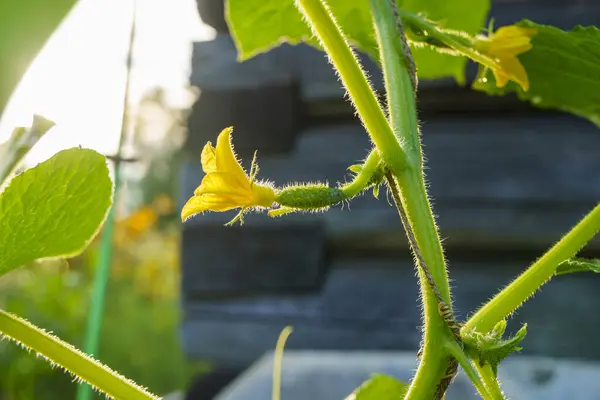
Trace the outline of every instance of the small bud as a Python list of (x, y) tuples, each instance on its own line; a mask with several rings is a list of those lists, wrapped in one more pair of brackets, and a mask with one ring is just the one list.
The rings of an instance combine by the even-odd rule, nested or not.
[(493, 337), (499, 339), (501, 339), (505, 331), (507, 324), (506, 320), (505, 319), (500, 321), (496, 324), (492, 330), (491, 335)]

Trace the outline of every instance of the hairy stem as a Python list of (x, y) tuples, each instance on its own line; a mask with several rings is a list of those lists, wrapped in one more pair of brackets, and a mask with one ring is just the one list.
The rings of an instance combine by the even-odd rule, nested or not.
[[(409, 224), (436, 286), (446, 304), (450, 304), (448, 281), (442, 249), (424, 183), (420, 139), (417, 126), (415, 98), (411, 73), (407, 67), (411, 55), (401, 52), (402, 44), (390, 3), (374, 2), (372, 6), (388, 95), (388, 105), (392, 127), (388, 122), (366, 77), (335, 20), (322, 0), (296, 0), (296, 4), (308, 21), (329, 56), (352, 100), (385, 165), (394, 173), (395, 178), (389, 182), (391, 188), (401, 187), (396, 192), (398, 211), (405, 210)], [(453, 360), (442, 347), (445, 338), (453, 336), (438, 311), (438, 303), (423, 270), (419, 269), (424, 308), (425, 327), (423, 357), (415, 378), (408, 391), (405, 399), (429, 399), (439, 395), (437, 387)]]
[[(404, 399), (437, 399), (436, 394), (438, 386), (444, 377), (450, 360), (446, 351), (440, 346), (449, 339), (454, 340), (453, 336), (449, 336), (446, 324), (441, 315), (437, 312), (439, 304), (435, 294), (436, 286), (432, 288), (428, 275), (432, 273), (426, 268), (418, 268), (419, 279), (423, 302), (424, 314), (424, 332), (422, 354), (418, 370), (406, 394)], [(401, 218), (406, 226), (407, 235), (411, 235), (411, 227), (408, 217), (404, 215), (402, 200), (396, 179), (389, 172), (386, 177), (389, 188)], [(421, 254), (416, 232), (412, 232), (415, 236), (416, 246), (410, 244), (418, 260), (417, 252)]]
[(379, 151), (384, 162), (395, 170), (402, 170), (407, 164), (406, 155), (395, 137), (379, 104), (375, 93), (371, 86), (354, 53), (351, 49), (339, 26), (327, 7), (322, 0), (296, 0), (296, 5), (303, 14), (328, 55), (351, 99), (366, 129)]
[[(390, 165), (395, 180), (388, 175), (387, 179), (399, 212), (405, 212), (410, 231), (414, 234), (417, 249), (413, 247), (413, 251), (419, 250), (428, 269), (419, 268), (419, 273), (424, 312), (424, 331), (422, 359), (416, 374), (406, 394), (405, 399), (428, 399), (443, 395), (445, 388), (438, 389), (438, 385), (444, 385), (443, 378), (452, 379), (452, 377), (445, 377), (447, 370), (454, 362), (440, 346), (448, 338), (453, 339), (444, 320), (438, 311), (439, 299), (450, 308), (450, 295), (447, 274), (441, 245), (424, 183), (422, 154), (416, 114), (415, 72), (412, 68), (412, 58), (401, 34), (390, 0), (371, 0), (371, 5), (386, 87), (389, 116), (392, 128), (401, 139), (409, 159), (413, 162), (408, 169), (396, 170)], [(427, 272), (431, 275), (433, 286), (429, 283)], [(436, 289), (441, 299), (436, 298)]]
[(410, 50), (403, 37), (401, 27), (393, 12), (390, 0), (370, 0), (373, 15), (376, 37), (379, 47), (380, 60), (384, 76), (389, 120), (393, 131), (400, 140), (410, 160), (416, 162), (421, 158), (421, 152), (416, 115), (416, 71)]
[(110, 396), (119, 399), (141, 400), (158, 399), (158, 397), (151, 394), (131, 381), (91, 358), (67, 343), (35, 326), (27, 321), (0, 309), (0, 336), (4, 335), (27, 348), (32, 349), (52, 362), (61, 366), (82, 380)]
[(374, 149), (368, 156), (363, 165), (360, 171), (351, 182), (345, 185), (340, 188), (349, 199), (357, 195), (368, 187), (373, 177), (380, 165), (381, 159), (379, 153)]
[(489, 365), (480, 366), (476, 360), (475, 367), (481, 376), (486, 387), (490, 395), (490, 400), (504, 400), (505, 398), (500, 387), (500, 385), (497, 378), (493, 372), (491, 366)]
[(474, 366), (461, 348), (457, 342), (452, 340), (447, 342), (445, 346), (447, 350), (459, 363), (463, 370), (471, 381), (477, 390), (481, 397), (485, 400), (494, 400), (483, 383), (477, 371)]
[[(408, 51), (408, 47), (403, 45), (396, 26), (397, 21), (394, 16), (390, 1), (386, 0), (370, 0), (374, 17), (376, 37), (378, 41), (387, 92), (388, 109), (392, 129), (400, 135), (404, 142), (414, 144), (407, 148), (409, 158), (418, 162), (407, 169), (395, 170), (392, 165), (387, 165), (392, 171), (397, 180), (401, 190), (401, 200), (421, 251), (444, 301), (449, 304), (450, 298), (446, 269), (441, 245), (424, 183), (422, 153), (418, 128), (416, 110), (416, 96), (413, 89), (411, 77), (414, 72), (407, 66), (411, 63), (406, 61), (411, 55), (398, 54), (398, 51)], [(380, 149), (381, 153), (386, 150)]]
[(464, 329), (475, 330), (484, 333), (490, 331), (494, 325), (508, 316), (539, 289), (547, 281), (553, 276), (560, 263), (574, 256), (587, 242), (591, 240), (600, 229), (600, 203), (568, 233), (546, 253), (529, 268), (474, 314), (465, 324)]
[(435, 24), (431, 22), (419, 15), (405, 11), (400, 11), (400, 15), (403, 22), (410, 31), (414, 34), (414, 38), (416, 42), (428, 44), (439, 48), (453, 50), (449, 54), (466, 56), (479, 63), (491, 69), (498, 69), (499, 65), (494, 59), (479, 52), (474, 49), (472, 43), (472, 38), (468, 37), (464, 33), (441, 29)]

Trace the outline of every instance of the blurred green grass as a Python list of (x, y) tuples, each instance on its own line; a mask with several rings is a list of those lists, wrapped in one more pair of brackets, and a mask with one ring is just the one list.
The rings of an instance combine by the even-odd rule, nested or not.
[[(179, 337), (179, 232), (177, 223), (160, 224), (146, 206), (118, 224), (114, 242), (114, 254), (110, 282), (108, 287), (99, 354), (97, 358), (122, 374), (160, 395), (184, 388), (193, 376), (208, 368), (204, 363), (192, 364), (184, 358)], [(0, 279), (0, 306), (23, 317), (77, 346), (81, 347), (93, 280), (93, 270), (98, 251), (98, 237), (83, 255), (68, 261), (46, 261), (25, 266)], [(7, 341), (0, 341), (0, 400), (44, 399), (49, 400), (74, 398), (76, 386), (71, 376), (12, 343)], [(96, 398), (101, 399), (104, 395), (96, 394)]]

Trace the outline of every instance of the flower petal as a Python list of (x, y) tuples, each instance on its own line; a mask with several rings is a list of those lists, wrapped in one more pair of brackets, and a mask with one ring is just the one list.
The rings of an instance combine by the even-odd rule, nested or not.
[(508, 57), (500, 59), (500, 64), (505, 74), (512, 80), (518, 83), (522, 87), (524, 91), (528, 91), (529, 87), (529, 82), (526, 70), (525, 69), (517, 57)]
[(203, 170), (206, 174), (209, 174), (217, 171), (216, 150), (209, 141), (204, 147), (201, 154), (201, 162)]
[(492, 72), (494, 76), (495, 81), (498, 88), (502, 88), (506, 85), (509, 80), (509, 77), (501, 70), (499, 70), (493, 69)]
[(216, 148), (216, 156), (217, 170), (220, 172), (227, 172), (236, 175), (239, 180), (249, 180), (242, 167), (235, 156), (231, 142), (231, 138), (232, 128), (230, 127), (223, 130), (218, 136)]
[(498, 56), (502, 57), (502, 55), (516, 55), (524, 53), (532, 48), (531, 39), (538, 32), (534, 29), (520, 27), (512, 25), (499, 28), (490, 38), (491, 41), (490, 46), (492, 52)]
[(537, 32), (537, 30), (532, 28), (525, 28), (513, 25), (508, 25), (510, 26), (505, 26), (501, 27), (493, 33), (493, 38), (515, 38), (526, 37), (530, 38), (534, 36)]
[(209, 210), (209, 209), (205, 202), (202, 201), (200, 197), (192, 196), (186, 203), (182, 209), (181, 216), (182, 221), (184, 222), (191, 217), (195, 215)]
[(218, 195), (206, 194), (201, 196), (194, 196), (190, 198), (183, 208), (181, 214), (182, 222), (195, 215), (208, 211), (222, 212), (241, 207), (239, 203), (238, 199), (224, 195)]
[(205, 176), (200, 185), (195, 191), (193, 195), (198, 196), (204, 194), (229, 195), (239, 197), (248, 201), (252, 199), (252, 189), (249, 181), (239, 181), (237, 176), (230, 173), (219, 172), (215, 172)]

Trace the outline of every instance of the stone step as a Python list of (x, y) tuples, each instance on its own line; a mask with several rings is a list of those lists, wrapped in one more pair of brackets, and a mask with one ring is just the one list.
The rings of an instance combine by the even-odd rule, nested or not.
[[(343, 400), (358, 386), (374, 373), (380, 373), (390, 375), (407, 382), (418, 365), (413, 353), (393, 352), (285, 351), (283, 362), (281, 400)], [(499, 374), (503, 389), (508, 398), (522, 400), (594, 400), (600, 397), (600, 364), (573, 360), (560, 360), (542, 357), (530, 357), (515, 355), (505, 360), (500, 367)], [(271, 400), (273, 361), (272, 352), (264, 356), (217, 396), (214, 400)], [(449, 389), (446, 400), (474, 400), (480, 398), (462, 370)]]

